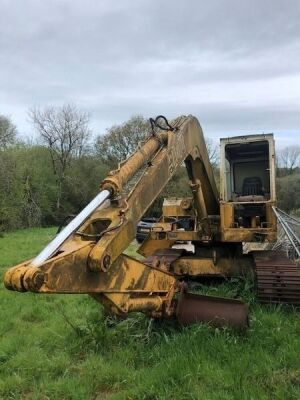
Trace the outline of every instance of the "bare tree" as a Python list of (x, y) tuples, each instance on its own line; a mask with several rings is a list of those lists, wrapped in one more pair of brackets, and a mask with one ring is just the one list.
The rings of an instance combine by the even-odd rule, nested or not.
[(66, 172), (72, 161), (72, 157), (81, 155), (86, 145), (89, 134), (88, 123), (89, 125), (89, 114), (85, 112), (78, 110), (77, 107), (71, 104), (67, 104), (61, 107), (55, 107), (37, 108), (29, 110), (29, 116), (39, 135), (43, 143), (47, 145), (51, 156), (53, 171), (56, 177), (58, 187), (56, 208), (58, 212), (61, 207), (61, 199)]
[(280, 166), (285, 169), (285, 170), (288, 174), (292, 174), (294, 169), (300, 165), (300, 146), (296, 145), (294, 146), (288, 146), (283, 149), (279, 152), (279, 166)]
[(126, 159), (135, 149), (140, 141), (144, 140), (150, 134), (150, 125), (148, 120), (139, 115), (137, 115), (132, 117), (124, 123), (119, 125), (115, 125), (108, 129), (104, 135), (99, 135), (96, 140), (96, 152), (101, 161), (113, 167), (119, 162)]
[(219, 161), (219, 149), (217, 144), (211, 138), (207, 137), (205, 137), (205, 141), (208, 154), (209, 160), (213, 167), (215, 167), (218, 165)]
[(15, 143), (16, 139), (17, 130), (15, 126), (11, 121), (9, 117), (2, 115), (0, 115), (0, 149), (5, 149), (10, 145)]

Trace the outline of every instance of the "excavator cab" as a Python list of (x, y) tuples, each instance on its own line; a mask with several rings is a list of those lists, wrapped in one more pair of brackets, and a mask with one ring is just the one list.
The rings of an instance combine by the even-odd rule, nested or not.
[(275, 185), (275, 147), (273, 134), (263, 134), (261, 135), (251, 135), (228, 138), (223, 138), (219, 141), (221, 145), (220, 166), (220, 205), (221, 227), (221, 240), (232, 242), (240, 241), (247, 242), (276, 241), (276, 218), (272, 210), (276, 202)]

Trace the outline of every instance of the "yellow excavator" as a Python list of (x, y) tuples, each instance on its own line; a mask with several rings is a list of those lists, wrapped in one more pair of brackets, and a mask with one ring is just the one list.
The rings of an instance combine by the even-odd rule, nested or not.
[[(239, 328), (246, 328), (248, 324), (248, 306), (238, 300), (206, 296), (187, 292), (187, 282), (191, 279), (212, 276), (227, 276), (238, 275), (250, 269), (255, 270), (259, 300), (263, 302), (293, 302), (296, 296), (291, 285), (290, 274), (296, 273), (290, 261), (281, 254), (270, 251), (259, 251), (247, 253), (243, 250), (243, 243), (264, 243), (276, 241), (277, 223), (274, 207), (276, 202), (275, 183), (275, 154), (273, 134), (251, 135), (220, 139), (220, 195), (217, 189), (202, 130), (197, 119), (191, 115), (178, 118), (169, 123), (163, 115), (150, 120), (149, 137), (139, 145), (135, 152), (104, 179), (99, 193), (45, 248), (37, 257), (9, 269), (5, 275), (5, 285), (8, 289), (23, 292), (29, 291), (39, 293), (87, 293), (112, 313), (123, 316), (131, 312), (142, 312), (154, 318), (176, 318), (183, 325), (200, 322), (209, 322), (217, 326), (229, 325)], [(184, 163), (190, 180), (191, 198), (164, 200), (162, 216), (153, 226), (138, 251), (144, 257), (141, 261), (123, 253), (136, 236), (137, 224), (174, 174)], [(187, 249), (179, 249), (177, 243), (190, 243)]]

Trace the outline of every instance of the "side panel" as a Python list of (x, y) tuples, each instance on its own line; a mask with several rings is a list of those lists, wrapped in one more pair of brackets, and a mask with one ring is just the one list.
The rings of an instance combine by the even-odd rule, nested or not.
[(221, 241), (226, 242), (265, 242), (263, 241), (274, 242), (277, 240), (277, 220), (272, 208), (276, 203), (272, 202), (264, 203), (266, 211), (266, 217), (267, 221), (262, 223), (257, 223), (257, 217), (252, 217), (253, 225), (250, 227), (245, 227), (239, 226), (235, 221), (235, 216), (234, 207), (239, 204), (231, 202), (232, 203), (220, 202), (221, 224)]

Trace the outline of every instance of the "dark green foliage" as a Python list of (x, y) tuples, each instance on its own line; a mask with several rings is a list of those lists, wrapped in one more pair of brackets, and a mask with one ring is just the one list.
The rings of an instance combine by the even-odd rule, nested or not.
[(11, 229), (20, 226), (22, 218), (21, 208), (23, 193), (20, 189), (21, 180), (16, 163), (12, 155), (8, 152), (0, 151), (0, 230), (7, 229)]
[(278, 207), (288, 212), (293, 212), (297, 213), (300, 209), (300, 172), (285, 176), (277, 179), (277, 189)]
[(110, 165), (111, 168), (116, 168), (119, 162), (123, 161), (135, 150), (139, 143), (147, 138), (150, 134), (151, 130), (149, 121), (139, 114), (131, 117), (129, 120), (119, 125), (115, 125), (108, 129), (106, 133), (97, 137), (95, 144), (95, 149), (98, 159), (104, 163)]
[(89, 202), (99, 189), (100, 184), (107, 171), (107, 167), (102, 164), (93, 156), (84, 156), (73, 157), (69, 168), (66, 173), (62, 194), (62, 205), (61, 210), (57, 210), (56, 204), (57, 198), (57, 182), (53, 170), (50, 154), (47, 148), (43, 146), (25, 146), (19, 145), (0, 152), (0, 231), (26, 227), (57, 224), (68, 214), (77, 213)]
[(22, 215), (23, 227), (27, 227), (52, 224), (55, 220), (55, 210), (54, 205), (56, 194), (56, 185), (52, 170), (50, 156), (48, 150), (42, 146), (33, 146), (31, 147), (19, 147), (14, 149), (13, 156), (21, 177), (20, 188), (23, 192), (23, 198)]
[(64, 209), (64, 213), (73, 212), (77, 213), (99, 192), (101, 183), (108, 171), (108, 167), (105, 165), (99, 162), (98, 158), (92, 155), (85, 155), (73, 159), (71, 166), (65, 179), (65, 184), (63, 189)]
[(46, 148), (39, 146), (27, 147), (23, 146), (19, 146), (0, 152), (0, 183), (1, 187), (0, 196), (0, 229), (5, 230), (13, 229), (23, 227), (37, 226), (41, 224), (47, 224), (53, 222), (53, 215), (52, 202), (55, 195), (55, 180), (51, 168), (49, 154)]

